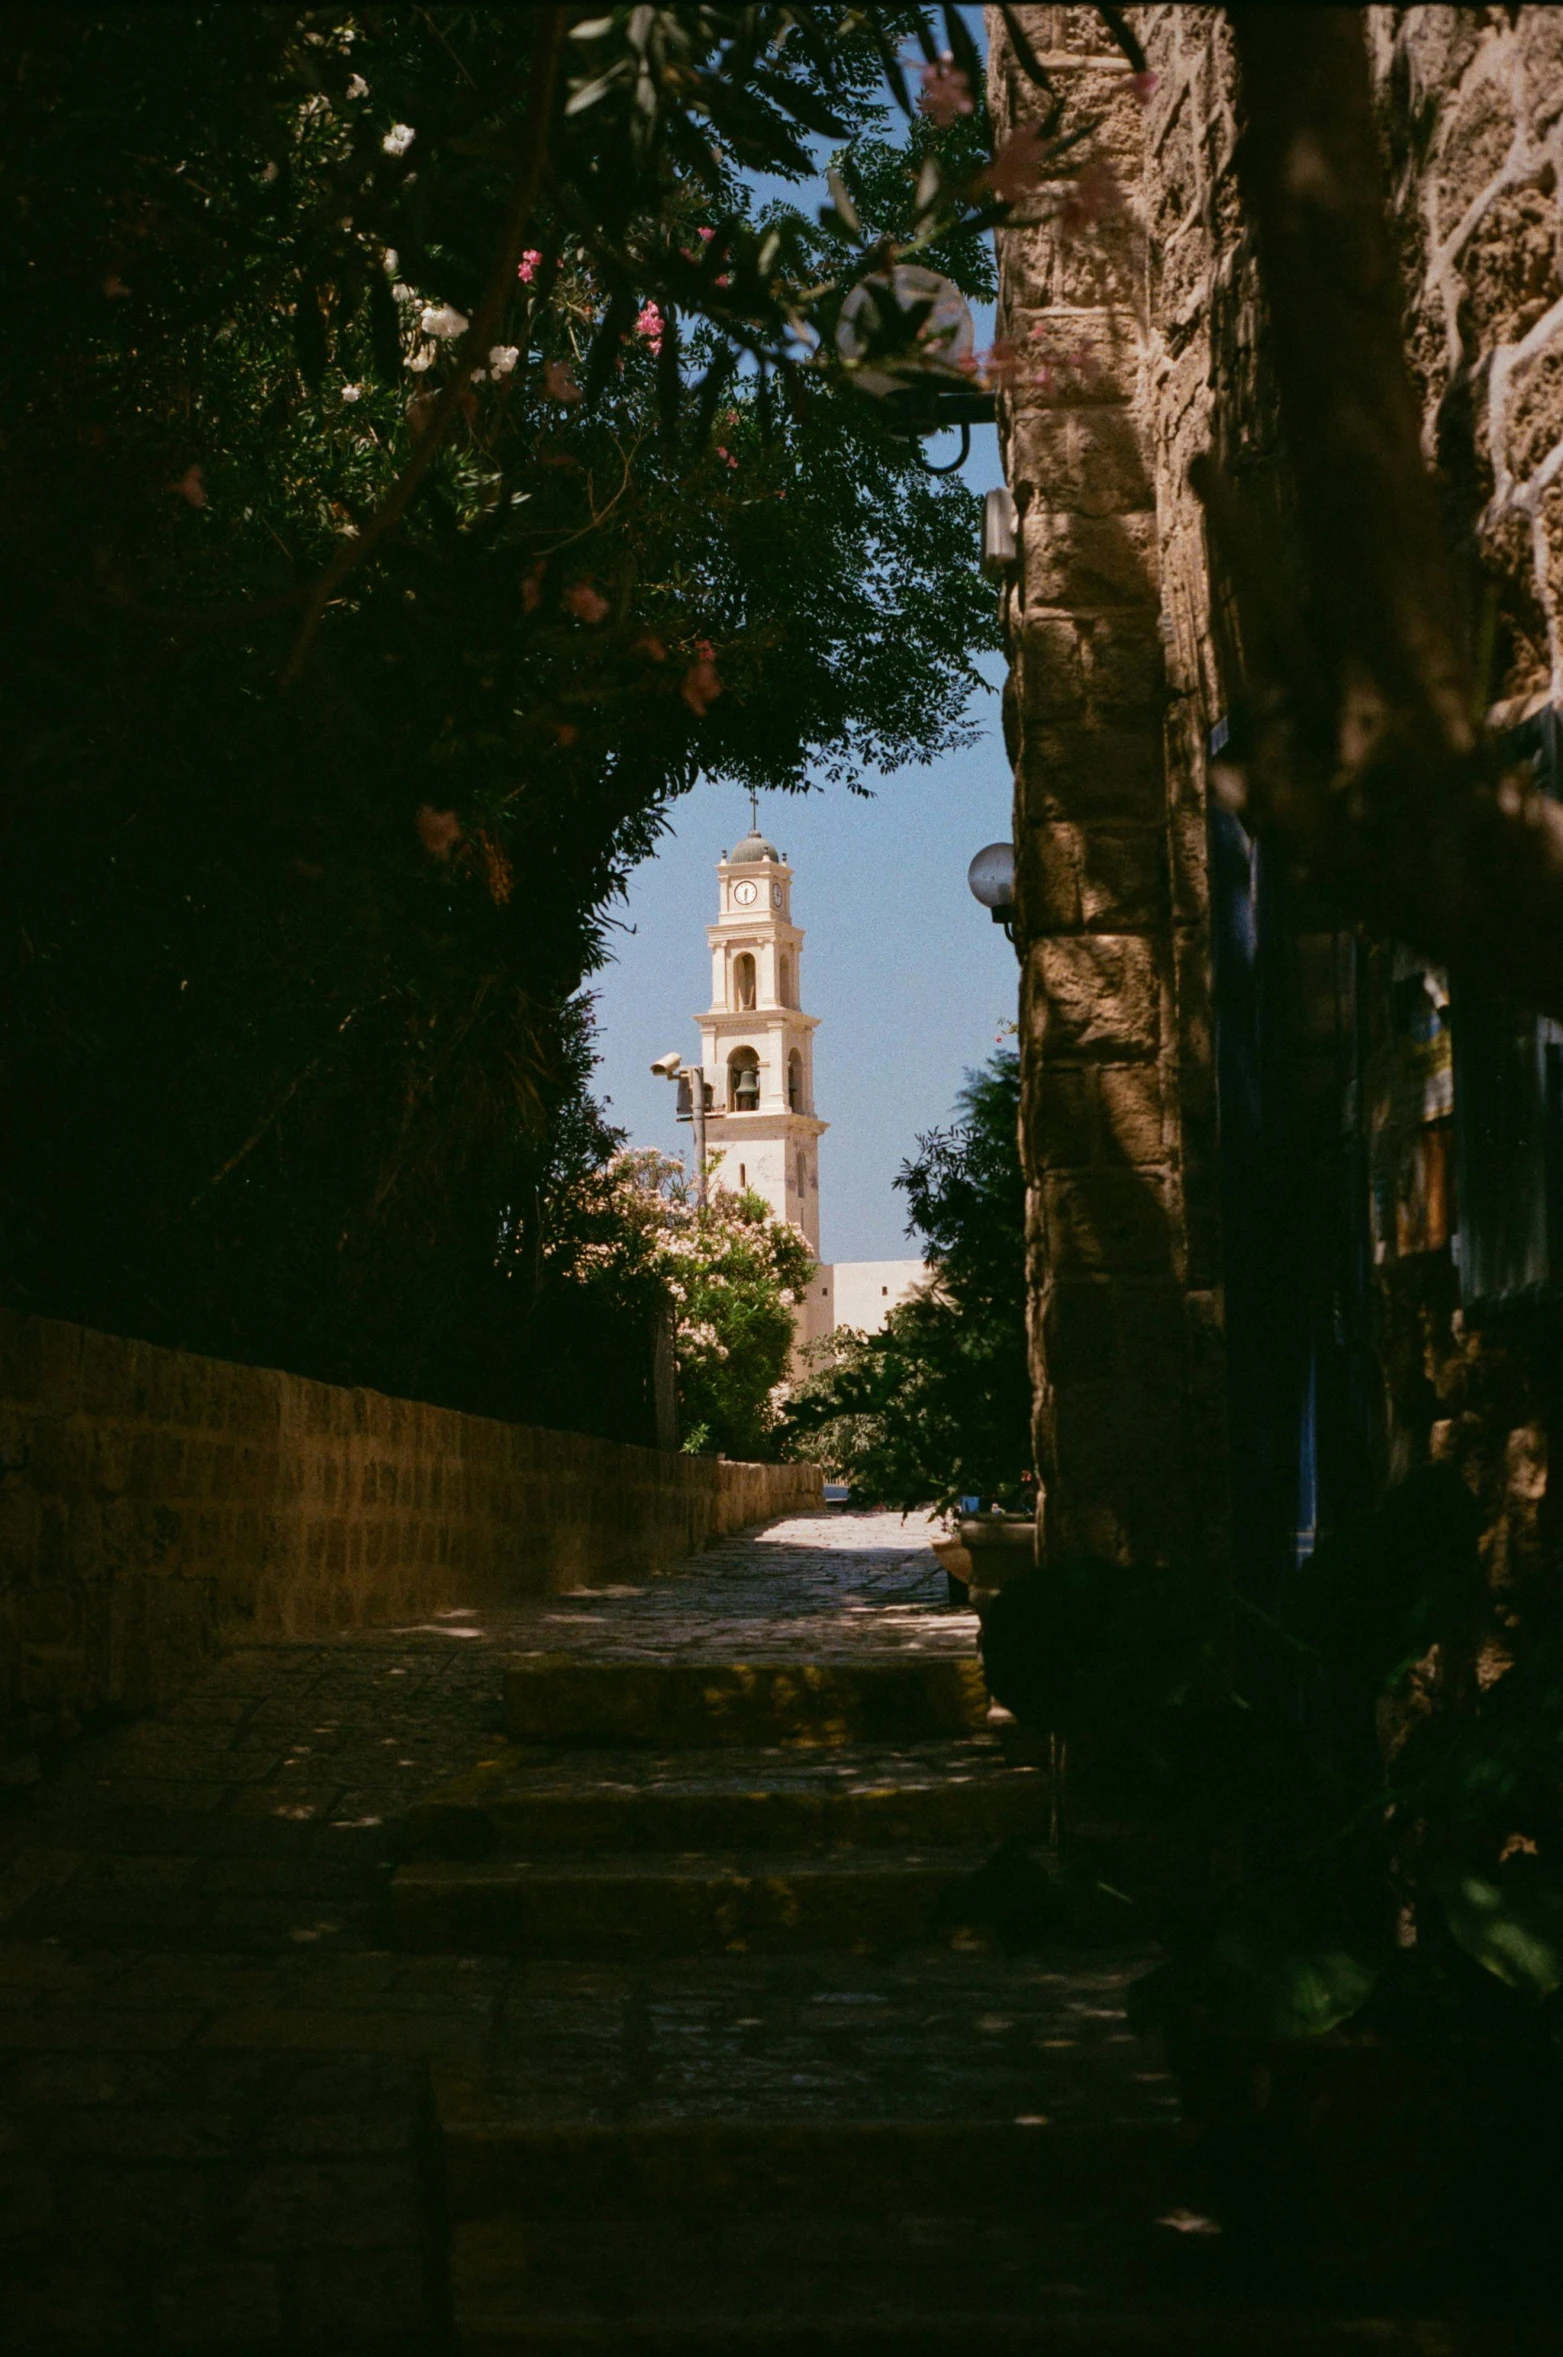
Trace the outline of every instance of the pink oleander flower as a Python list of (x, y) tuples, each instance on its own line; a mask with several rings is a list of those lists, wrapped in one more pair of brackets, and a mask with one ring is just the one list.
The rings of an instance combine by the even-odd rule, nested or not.
[(646, 340), (654, 356), (660, 356), (665, 330), (664, 318), (655, 302), (647, 302), (641, 309), (636, 322), (636, 334)]
[(440, 810), (426, 803), (419, 807), (416, 819), (417, 831), (425, 850), (432, 856), (447, 860), (453, 848), (461, 838), (462, 830), (456, 814), (450, 810)]
[(1008, 387), (1028, 377), (1029, 371), (1025, 363), (1026, 356), (1010, 341), (1000, 338), (987, 350), (976, 356), (976, 368), (982, 382), (988, 388)]
[(523, 578), (521, 585), (521, 596), (524, 610), (529, 613), (536, 610), (542, 599), (542, 583), (546, 568), (546, 560), (539, 560)]
[(1123, 193), (1112, 166), (1104, 159), (1098, 159), (1085, 166), (1060, 204), (1057, 217), (1061, 231), (1067, 236), (1077, 235), (1101, 222), (1104, 218), (1121, 212), (1124, 207)]
[(564, 592), (562, 602), (567, 610), (584, 622), (595, 625), (603, 621), (610, 611), (609, 601), (588, 582), (579, 580)]
[(686, 672), (680, 691), (685, 702), (697, 717), (705, 717), (710, 705), (722, 692), (722, 685), (713, 660), (709, 642), (701, 641), (697, 648), (697, 660)]
[(523, 253), (517, 272), (518, 279), (529, 284), (535, 277), (542, 260), (541, 250), (527, 249)]
[(1014, 202), (1035, 187), (1044, 176), (1047, 160), (1047, 142), (1039, 125), (1031, 124), (1015, 130), (1002, 143), (985, 175), (993, 191), (1004, 202)]
[(942, 128), (974, 111), (974, 101), (967, 75), (954, 65), (953, 54), (947, 51), (936, 63), (924, 63), (921, 70), (922, 88), (918, 103), (920, 112)]
[(633, 650), (644, 654), (651, 660), (659, 663), (667, 660), (667, 651), (662, 641), (654, 633), (648, 633), (635, 642)]
[(580, 400), (582, 395), (567, 366), (559, 360), (551, 360), (546, 365), (543, 376), (543, 389), (548, 398), (567, 404)]
[(192, 464), (180, 479), (167, 485), (167, 490), (184, 498), (192, 508), (203, 508), (208, 502), (208, 496), (204, 486), (203, 469), (200, 464)]
[(699, 228), (697, 233), (702, 242), (709, 243), (713, 238), (715, 234), (714, 228), (707, 226)]

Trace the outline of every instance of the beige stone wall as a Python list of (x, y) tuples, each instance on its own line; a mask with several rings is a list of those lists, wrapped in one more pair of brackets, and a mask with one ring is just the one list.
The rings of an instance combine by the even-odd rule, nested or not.
[[(1046, 190), (999, 237), (1001, 335), (1047, 361), (1047, 381), (1024, 385), (1001, 403), (1001, 441), (1021, 520), (1021, 558), (1006, 596), (1022, 982), (1023, 1121), (1038, 1456), (1046, 1545), (1148, 1560), (1207, 1559), (1225, 1552), (1226, 1479), (1202, 781), (1184, 746), (1187, 725), (1168, 671), (1158, 484), (1162, 390), (1148, 268), (1145, 112), (1093, 9), (1044, 6), (1021, 11), (1064, 106), (1064, 123), (1096, 122), (1089, 153), (1112, 163), (1128, 210), (1080, 234), (1056, 223)], [(1041, 98), (1016, 67), (997, 11), (990, 11), (990, 96), (999, 137), (1040, 113)]]
[(806, 1465), (736, 1465), (520, 1426), (207, 1358), (0, 1310), (0, 1740), (77, 1719), (107, 1704), (143, 1708), (169, 1696), (218, 1645), (248, 1638), (305, 1637), (668, 1569), (715, 1536), (820, 1501), (820, 1475)]
[(1466, 548), (1473, 629), (1480, 644), (1492, 598), (1497, 628), (1487, 691), (1497, 701), (1563, 697), (1563, 280), (1558, 193), (1563, 167), (1563, 13), (1553, 6), (1375, 9), (1367, 11), (1403, 242), (1411, 350), (1423, 399), (1427, 444), (1449, 486), (1451, 526)]
[[(1018, 826), (1027, 942), (1027, 1132), (1039, 1397), (1059, 1530), (1149, 1526), (1133, 1502), (1142, 1476), (1071, 1446), (1068, 1404), (1090, 1396), (1071, 1320), (1081, 1319), (1094, 1380), (1120, 1382), (1127, 1307), (1158, 1306), (1160, 1339), (1139, 1360), (1158, 1371), (1159, 1401), (1130, 1405), (1122, 1421), (1173, 1446), (1187, 1429), (1203, 1468), (1219, 1421), (1210, 1403), (1220, 1302), (1204, 872), (1206, 735), (1243, 671), (1233, 620), (1211, 578), (1201, 512), (1186, 483), (1190, 459), (1212, 449), (1285, 564), (1288, 489), (1266, 366), (1263, 310), (1236, 187), (1234, 82), (1223, 12), (1210, 6), (1132, 9), (1158, 85), (1141, 112), (1089, 9), (1030, 8), (1025, 17), (1073, 109), (1090, 107), (1128, 198), (1128, 218), (1092, 237), (1064, 240), (1037, 221), (1000, 241), (1007, 330), (1022, 340), (1039, 318), (1101, 368), (1012, 407), (1004, 424), (1011, 479), (1025, 512), (1024, 563), (1009, 597)], [(1563, 9), (1370, 8), (1366, 14), (1405, 266), (1407, 341), (1464, 581), (1472, 645), (1488, 649), (1485, 695), (1509, 714), (1563, 695)], [(1552, 1546), (1544, 1502), (1551, 1385), (1542, 1337), (1466, 1330), (1446, 1252), (1385, 1265), (1376, 1276), (1386, 1479), (1437, 1453), (1458, 1456), (1487, 1507), (1494, 1568)], [(993, 96), (1003, 124), (1035, 109), (993, 20)]]

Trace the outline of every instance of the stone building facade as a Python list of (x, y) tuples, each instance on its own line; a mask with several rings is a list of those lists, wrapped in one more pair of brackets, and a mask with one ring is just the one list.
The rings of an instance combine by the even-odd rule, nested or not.
[[(1123, 203), (1059, 209), (1055, 191), (1001, 232), (999, 332), (1045, 365), (1000, 400), (1006, 470), (1022, 521), (1007, 589), (1007, 734), (1015, 766), (1026, 1164), (1040, 1466), (1048, 1542), (1122, 1557), (1240, 1559), (1285, 1547), (1434, 1454), (1457, 1456), (1483, 1500), (1495, 1562), (1551, 1547), (1544, 1500), (1557, 1325), (1546, 1205), (1557, 1155), (1541, 1134), (1556, 1045), (1520, 1012), (1465, 995), (1466, 1041), (1501, 1037), (1527, 1087), (1541, 1073), (1529, 1130), (1511, 1104), (1495, 1111), (1468, 1046), (1463, 1079), (1461, 992), (1406, 950), (1364, 941), (1275, 871), (1213, 791), (1226, 715), (1243, 677), (1231, 604), (1187, 478), (1192, 459), (1210, 450), (1285, 565), (1286, 459), (1266, 368), (1266, 327), (1233, 161), (1239, 102), (1223, 13), (1214, 7), (1129, 10), (1156, 81), (1143, 101), (1092, 8), (1031, 7), (1020, 14), (1089, 151), (1110, 164)], [(1498, 725), (1545, 719), (1563, 701), (1563, 12), (1545, 7), (1365, 11), (1405, 271), (1408, 347)], [(1036, 116), (1039, 100), (990, 10), (990, 96), (998, 137)], [(1491, 1278), (1489, 1197), (1530, 1191), (1502, 1213), (1535, 1231), (1528, 1261)]]

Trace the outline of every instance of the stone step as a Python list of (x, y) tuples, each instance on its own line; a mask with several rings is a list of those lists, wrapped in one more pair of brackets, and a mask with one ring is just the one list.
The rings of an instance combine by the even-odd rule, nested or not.
[(800, 2166), (833, 2183), (831, 2151), (889, 2152), (904, 2138), (908, 2161), (956, 2182), (981, 2153), (1022, 2151), (1032, 2171), (1053, 2168), (1035, 2138), (1085, 2172), (1089, 2152), (1153, 2149), (1178, 2127), (1176, 2091), (1157, 2044), (1131, 2032), (1126, 2012), (1130, 1989), (1154, 1959), (1137, 1948), (1015, 1957), (992, 1951), (940, 1948), (887, 1956), (764, 1954), (601, 1963), (543, 1962), (516, 1966), (480, 2072), (449, 2067), (436, 2076), (437, 2115), (459, 2215), (546, 2200), (549, 2183), (588, 2215), (608, 2177), (688, 2185), (694, 2198), (720, 2199), (773, 2167), (790, 2183)]
[(913, 1742), (982, 1732), (989, 1702), (976, 1655), (857, 1657), (805, 1660), (709, 1661), (632, 1658), (590, 1660), (561, 1653), (511, 1656), (504, 1683), (504, 1729), (515, 1742), (668, 1749), (721, 1745), (834, 1745)]
[(763, 2116), (540, 2126), (496, 2114), (445, 2081), (438, 2096), (447, 2204), (457, 2221), (508, 2213), (538, 2222), (551, 2217), (616, 2219), (668, 2212), (692, 2218), (762, 2210), (881, 2214), (897, 2206), (933, 2216), (1047, 2215), (1058, 2220), (1134, 2199), (1149, 2213), (1179, 2206), (1188, 2150), (1181, 2126), (1171, 2118), (1055, 2127), (1039, 2114), (1035, 2119), (808, 2119)]
[(1017, 1836), (1045, 1841), (1048, 1833), (1048, 1781), (1036, 1767), (1008, 1767), (998, 1742), (987, 1736), (922, 1745), (723, 1750), (702, 1754), (575, 1753), (565, 1759), (517, 1746), (500, 1746), (469, 1773), (436, 1788), (409, 1811), (404, 1842), (411, 1856), (454, 1859), (570, 1853), (802, 1851), (839, 1846), (989, 1845)]
[(1221, 2246), (1120, 2208), (1066, 2222), (888, 2212), (877, 2217), (750, 2213), (717, 2219), (568, 2222), (507, 2217), (468, 2223), (455, 2230), (452, 2276), (454, 2310), (463, 2357), (692, 2357), (970, 2357), (997, 2350), (1009, 2357), (1147, 2357), (1168, 2351), (1241, 2357), (1313, 2357), (1313, 2353), (1370, 2349), (1381, 2357), (1511, 2357), (1530, 2344), (1496, 2328), (1430, 2325), (1425, 2319), (1283, 2313), (1249, 2306), (1225, 2283)]
[(620, 1855), (571, 1862), (545, 1857), (411, 1861), (398, 1868), (391, 1886), (400, 1943), (413, 1949), (580, 1959), (718, 1955), (785, 1950), (870, 1952), (925, 1944), (937, 1936), (939, 1902), (983, 1861), (984, 1848), (915, 1851), (817, 1851), (801, 1854)]

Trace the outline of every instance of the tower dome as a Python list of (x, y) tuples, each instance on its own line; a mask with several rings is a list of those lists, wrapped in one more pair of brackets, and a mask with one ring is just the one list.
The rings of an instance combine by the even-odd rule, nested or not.
[(737, 844), (729, 856), (729, 864), (751, 864), (767, 861), (778, 862), (780, 856), (776, 848), (755, 829)]

